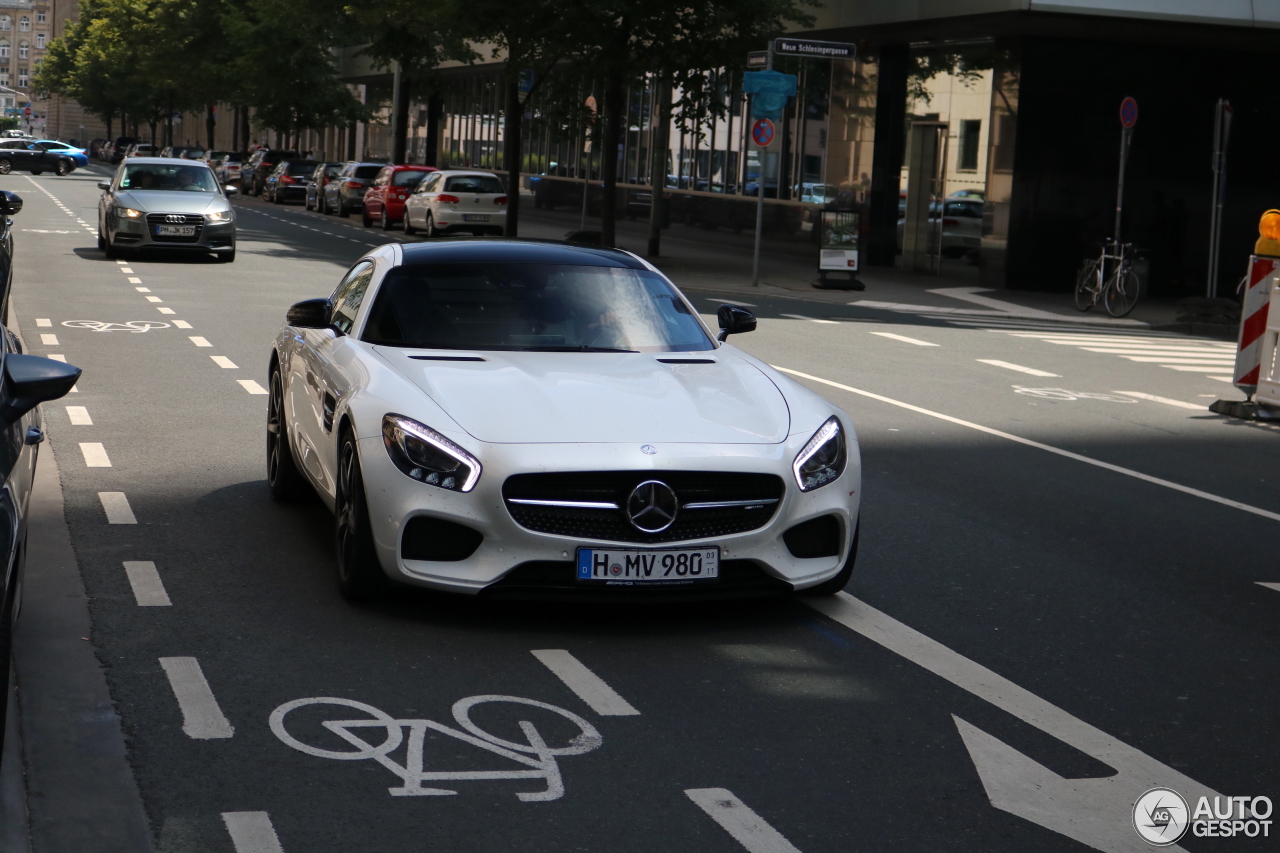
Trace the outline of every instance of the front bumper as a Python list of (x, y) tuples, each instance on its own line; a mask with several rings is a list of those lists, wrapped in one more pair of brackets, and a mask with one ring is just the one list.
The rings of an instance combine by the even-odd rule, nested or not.
[[(577, 445), (484, 445), (484, 473), (471, 493), (450, 492), (411, 480), (392, 464), (379, 435), (359, 441), (371, 524), (380, 561), (387, 575), (397, 581), (444, 590), (473, 593), (529, 595), (580, 592), (590, 595), (649, 597), (660, 590), (638, 587), (578, 586), (573, 578), (576, 548), (608, 545), (631, 550), (659, 550), (716, 545), (721, 549), (721, 582), (661, 589), (662, 595), (695, 598), (799, 590), (823, 582), (839, 572), (849, 554), (860, 505), (860, 458), (853, 430), (846, 424), (850, 459), (841, 477), (810, 493), (799, 492), (790, 471), (791, 462), (809, 436), (796, 435), (779, 445), (663, 445), (657, 455), (644, 455), (636, 445), (591, 444)], [(602, 541), (537, 532), (521, 527), (508, 511), (501, 489), (511, 474), (563, 471), (621, 471), (641, 472), (662, 470), (763, 473), (784, 477), (785, 493), (770, 520), (759, 528), (738, 534), (650, 545)], [(465, 560), (406, 560), (401, 538), (410, 520), (420, 516), (457, 523), (484, 537)], [(782, 536), (795, 525), (829, 515), (839, 524), (839, 553), (805, 559), (794, 556)]]
[(197, 236), (193, 239), (164, 239), (155, 237), (153, 226), (146, 219), (130, 220), (117, 217), (112, 214), (114, 221), (111, 228), (112, 246), (123, 249), (157, 249), (206, 251), (229, 250), (235, 248), (236, 224), (234, 220), (226, 222), (213, 222), (205, 221), (197, 226)]

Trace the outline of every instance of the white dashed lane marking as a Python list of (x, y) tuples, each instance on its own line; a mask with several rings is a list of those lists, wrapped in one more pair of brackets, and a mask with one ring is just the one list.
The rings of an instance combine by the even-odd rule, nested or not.
[(170, 315), (175, 313), (174, 309), (166, 307), (162, 307), (158, 306), (157, 308), (158, 312), (163, 314)]
[(134, 273), (133, 269), (123, 266), (118, 269), (123, 273), (131, 275)]
[(269, 392), (264, 388), (260, 384), (253, 380), (237, 380), (237, 383), (247, 391), (250, 395), (265, 395)]
[(136, 291), (142, 293), (149, 293), (151, 292), (150, 288), (140, 286), (135, 288)]
[(181, 329), (188, 330), (192, 329), (191, 324), (185, 321), (181, 320), (174, 320), (173, 324), (176, 328)]
[(154, 562), (150, 561), (124, 561), (123, 565), (138, 606), (150, 607), (157, 606), (171, 606), (171, 601), (165, 589)]
[(722, 788), (686, 789), (686, 795), (750, 853), (801, 853), (796, 847), (731, 792)]
[(940, 346), (938, 344), (892, 333), (886, 332), (872, 332), (871, 334), (898, 341), (919, 346), (932, 347)]
[(113, 466), (108, 456), (102, 443), (94, 442), (81, 442), (79, 445), (87, 467), (104, 468), (109, 468)]
[(141, 284), (141, 279), (136, 277), (131, 277), (127, 280), (132, 284)]
[(51, 327), (53, 322), (49, 319), (42, 318), (34, 320), (37, 327)]
[(573, 692), (598, 714), (602, 716), (622, 716), (639, 715), (638, 711), (606, 683), (566, 650), (548, 649), (531, 651), (533, 655), (541, 662)]
[(103, 507), (109, 524), (134, 524), (138, 523), (125, 494), (121, 492), (99, 492), (98, 496)]
[(92, 425), (93, 423), (86, 407), (81, 406), (66, 406), (66, 412), (72, 425)]
[(195, 657), (168, 657), (158, 659), (164, 670), (183, 716), (183, 732), (193, 739), (219, 739), (233, 737), (234, 729), (222, 712)]
[(1268, 582), (1256, 582), (1260, 585), (1273, 590), (1280, 592), (1280, 583)]
[(212, 345), (206, 338), (199, 336), (192, 336), (188, 338), (196, 347), (212, 347)]
[(1060, 375), (1049, 372), (1023, 366), (999, 360), (985, 359), (977, 359), (978, 362), (1011, 370), (1039, 377), (1057, 377)]
[(1128, 391), (1115, 391), (1114, 393), (1149, 401), (1160, 403), (1171, 406), (1203, 412), (1207, 412), (1208, 408), (1202, 404), (1190, 403), (1183, 401), (1150, 394), (1144, 392)]
[(47, 333), (40, 335), (42, 345), (53, 346), (60, 345), (56, 335)]
[(209, 356), (219, 367), (226, 369), (237, 369), (237, 365), (225, 356)]
[(793, 314), (782, 314), (781, 316), (793, 319), (802, 320), (820, 324), (824, 324), (839, 325), (838, 321), (827, 320), (815, 318), (803, 315)]
[(228, 812), (221, 815), (230, 836), (236, 853), (283, 853), (283, 849), (267, 812)]
[(153, 303), (159, 303), (163, 301), (160, 297), (152, 295), (145, 296), (146, 301)]

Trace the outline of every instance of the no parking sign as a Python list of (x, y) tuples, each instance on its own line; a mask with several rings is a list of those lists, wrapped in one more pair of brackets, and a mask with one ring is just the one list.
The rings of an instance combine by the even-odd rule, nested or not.
[(772, 122), (768, 119), (759, 119), (754, 124), (751, 131), (753, 140), (759, 147), (768, 147), (774, 139), (775, 135), (775, 128)]

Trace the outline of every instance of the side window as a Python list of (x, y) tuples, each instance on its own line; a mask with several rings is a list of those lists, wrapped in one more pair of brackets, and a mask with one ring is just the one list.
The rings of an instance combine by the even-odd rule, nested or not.
[(437, 174), (430, 177), (425, 181), (423, 183), (423, 188), (419, 191), (426, 193), (432, 193), (437, 192), (440, 184), (444, 176), (441, 174)]
[(372, 262), (363, 262), (353, 268), (339, 285), (332, 298), (334, 307), (331, 324), (345, 334), (350, 332), (373, 275), (374, 266)]

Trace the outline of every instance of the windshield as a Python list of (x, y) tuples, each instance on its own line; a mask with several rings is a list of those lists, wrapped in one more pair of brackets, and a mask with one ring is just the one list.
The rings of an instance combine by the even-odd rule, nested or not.
[(462, 350), (595, 351), (675, 352), (713, 350), (714, 343), (669, 282), (651, 271), (592, 266), (494, 263), (402, 266), (390, 271), (378, 292), (363, 338), (368, 342), (403, 347)]
[(286, 173), (290, 175), (307, 175), (314, 171), (318, 164), (313, 161), (292, 161), (286, 164)]
[(428, 173), (420, 171), (407, 171), (399, 171), (392, 174), (392, 185), (398, 187), (415, 187)]
[(354, 174), (354, 178), (367, 179), (372, 179), (380, 172), (382, 167), (378, 165), (372, 165), (368, 166), (361, 166), (356, 168)]
[(452, 192), (483, 194), (502, 194), (504, 191), (501, 184), (497, 178), (490, 176), (455, 176), (447, 178), (443, 191)]
[(119, 184), (121, 190), (176, 191), (218, 193), (217, 183), (208, 167), (164, 164), (138, 164), (127, 166)]

